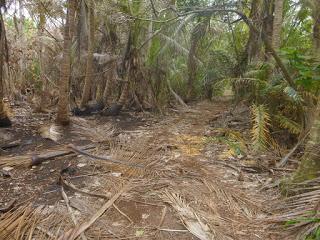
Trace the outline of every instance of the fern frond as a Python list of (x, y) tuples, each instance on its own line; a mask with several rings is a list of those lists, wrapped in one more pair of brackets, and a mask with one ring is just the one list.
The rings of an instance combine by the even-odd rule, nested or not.
[(282, 115), (278, 114), (279, 115), (275, 115), (275, 119), (279, 122), (279, 124), (282, 128), (287, 129), (290, 133), (294, 134), (298, 134), (300, 133), (302, 129), (301, 125), (294, 121)]
[(270, 144), (270, 140), (271, 138), (269, 129), (270, 123), (270, 116), (268, 112), (266, 107), (263, 105), (254, 105), (251, 107), (252, 113), (252, 119), (253, 123), (252, 132), (253, 148), (256, 150), (265, 150)]

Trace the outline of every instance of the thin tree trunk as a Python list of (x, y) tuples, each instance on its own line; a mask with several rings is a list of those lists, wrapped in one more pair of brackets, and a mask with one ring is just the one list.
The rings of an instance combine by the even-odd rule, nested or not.
[(314, 0), (314, 7), (312, 15), (313, 19), (313, 47), (315, 56), (319, 61), (320, 59), (320, 0)]
[(116, 62), (112, 63), (111, 64), (111, 68), (108, 73), (107, 71), (106, 78), (106, 82), (103, 94), (103, 102), (104, 106), (108, 105), (112, 88), (114, 75), (115, 74)]
[(3, 74), (4, 58), (6, 55), (6, 51), (5, 44), (6, 46), (5, 28), (2, 16), (2, 11), (1, 7), (3, 7), (1, 3), (0, 4), (0, 127), (7, 127), (11, 126), (11, 122), (6, 113), (3, 100), (4, 96), (4, 89)]
[(90, 99), (92, 86), (93, 72), (93, 60), (94, 40), (94, 32), (95, 28), (94, 17), (94, 4), (92, 0), (90, 5), (89, 12), (89, 31), (88, 50), (87, 61), (86, 70), (85, 83), (84, 87), (81, 101), (80, 106), (81, 108), (85, 107), (88, 102)]
[[(274, 10), (273, 4), (273, 0), (264, 0), (263, 13), (264, 18), (263, 21), (263, 25), (262, 30), (265, 37), (269, 43), (273, 46), (273, 39), (272, 41), (273, 33), (273, 8)], [(269, 47), (265, 47), (265, 60), (267, 63), (270, 59), (272, 54)]]
[(199, 43), (204, 34), (205, 34), (206, 28), (208, 22), (206, 19), (206, 22), (200, 23), (194, 27), (194, 28), (191, 34), (191, 46), (189, 51), (188, 62), (188, 83), (187, 81), (188, 88), (187, 99), (191, 99), (195, 94), (195, 83), (197, 74), (197, 70), (196, 55)]
[(273, 29), (273, 37), (272, 35), (273, 46), (275, 50), (279, 50), (281, 45), (281, 37), (283, 18), (283, 9), (284, 1), (282, 0), (275, 0), (274, 5), (274, 10)]
[[(42, 90), (40, 102), (40, 109), (38, 110), (42, 111), (47, 102), (48, 90), (48, 82), (46, 76), (45, 78), (45, 73), (44, 68), (45, 70), (44, 58), (43, 53), (44, 55), (44, 45), (40, 39), (39, 42), (39, 48), (38, 52), (39, 62), (39, 70), (40, 80), (42, 83)], [(44, 30), (46, 22), (46, 16), (45, 18), (43, 3), (39, 3), (38, 9), (39, 13), (39, 17), (38, 34), (39, 38), (43, 36), (44, 34)]]
[(241, 75), (246, 71), (248, 63), (252, 61), (254, 59), (261, 58), (262, 41), (260, 33), (261, 32), (262, 24), (262, 10), (261, 12), (262, 5), (262, 1), (260, 0), (253, 0), (251, 4), (251, 8), (250, 12), (249, 17), (251, 20), (253, 25), (257, 31), (258, 32), (254, 31), (251, 27), (249, 30), (249, 36), (246, 44), (245, 49), (238, 64), (235, 69), (235, 75), (237, 76)]
[(56, 122), (62, 125), (68, 125), (70, 120), (69, 119), (69, 86), (71, 71), (71, 51), (72, 35), (74, 24), (75, 4), (75, 0), (68, 0), (68, 6), (66, 22), (64, 30), (64, 37), (63, 58), (61, 68), (61, 74), (59, 84), (59, 99), (57, 115)]

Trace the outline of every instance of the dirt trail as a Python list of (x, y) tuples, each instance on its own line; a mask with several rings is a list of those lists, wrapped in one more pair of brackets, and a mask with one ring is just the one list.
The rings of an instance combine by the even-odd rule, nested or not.
[[(132, 129), (121, 130), (117, 141), (111, 145), (110, 151), (102, 147), (92, 153), (102, 155), (109, 155), (117, 159), (143, 164), (144, 168), (133, 168), (95, 161), (86, 157), (73, 157), (70, 165), (79, 168), (79, 163), (85, 165), (79, 169), (79, 176), (66, 175), (65, 180), (74, 184), (76, 188), (108, 196), (112, 196), (124, 184), (130, 182), (133, 188), (121, 196), (114, 207), (109, 209), (85, 234), (88, 239), (129, 239), (133, 238), (146, 239), (234, 239), (238, 240), (273, 239), (284, 239), (271, 231), (263, 219), (269, 215), (269, 207), (273, 197), (266, 192), (259, 191), (261, 184), (268, 178), (268, 174), (257, 175), (238, 170), (232, 163), (238, 159), (227, 157), (228, 148), (225, 144), (209, 142), (205, 135), (209, 128), (214, 131), (209, 124), (228, 109), (228, 103), (216, 103), (202, 102), (190, 108), (161, 119), (153, 118)], [(51, 209), (51, 216), (41, 223), (43, 229), (49, 229), (50, 233), (66, 230), (73, 226), (68, 210), (63, 202), (59, 191), (53, 191), (50, 195), (55, 202), (39, 203)], [(94, 197), (72, 190), (65, 189), (74, 212), (80, 223), (84, 221), (97, 211), (106, 200)], [(103, 123), (101, 122), (95, 127), (100, 128)], [(58, 176), (53, 174), (55, 182)]]

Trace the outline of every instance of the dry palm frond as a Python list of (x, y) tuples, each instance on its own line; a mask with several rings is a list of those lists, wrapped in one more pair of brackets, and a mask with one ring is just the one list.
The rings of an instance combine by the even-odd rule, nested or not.
[(38, 208), (36, 209), (29, 205), (25, 205), (13, 211), (8, 212), (0, 216), (0, 239), (6, 240), (13, 239), (32, 239), (35, 230), (35, 226), (41, 221), (41, 214), (42, 209)]
[(254, 105), (251, 107), (252, 111), (252, 119), (253, 123), (252, 132), (253, 146), (255, 150), (265, 150), (270, 144), (270, 140), (271, 138), (269, 130), (270, 122), (270, 116), (265, 106), (263, 105)]
[(180, 218), (188, 230), (195, 236), (202, 240), (208, 240), (215, 239), (215, 233), (209, 227), (185, 201), (178, 194), (167, 191), (166, 190), (163, 196), (163, 199), (167, 202), (176, 210), (179, 215)]
[(75, 136), (75, 137), (93, 141), (94, 142), (102, 142), (109, 141), (112, 136), (113, 136), (115, 132), (115, 128), (110, 124), (96, 124), (80, 118), (72, 118), (72, 125), (67, 127), (68, 128), (58, 125), (54, 124), (47, 126), (42, 127), (40, 130), (41, 136), (45, 138), (50, 139), (56, 142), (64, 138), (70, 134)]
[(282, 115), (278, 114), (279, 115), (275, 115), (276, 120), (277, 120), (282, 128), (287, 129), (290, 133), (295, 134), (299, 134), (301, 131), (301, 125), (296, 122)]
[(94, 142), (102, 142), (109, 141), (114, 134), (115, 134), (116, 130), (112, 124), (99, 124), (92, 122), (87, 121), (84, 119), (78, 118), (74, 118), (76, 119), (72, 119), (73, 123), (72, 129), (72, 133), (77, 134), (90, 140)]
[(280, 223), (286, 225), (289, 235), (295, 236), (296, 239), (305, 239), (308, 235), (313, 233), (315, 230), (320, 228), (320, 177), (312, 180), (307, 181), (298, 184), (294, 184), (292, 190), (297, 194), (287, 198), (277, 206), (276, 210), (282, 212), (269, 219), (271, 221)]
[[(134, 164), (145, 166), (147, 169), (153, 163), (156, 155), (156, 150), (148, 144), (150, 138), (142, 138), (131, 140), (125, 139), (125, 135), (117, 141), (110, 142), (111, 157), (120, 160), (125, 161), (129, 163)], [(145, 169), (139, 168), (130, 168), (123, 166), (118, 166), (114, 169), (121, 170), (125, 170), (124, 174), (130, 176), (138, 176), (145, 173)]]

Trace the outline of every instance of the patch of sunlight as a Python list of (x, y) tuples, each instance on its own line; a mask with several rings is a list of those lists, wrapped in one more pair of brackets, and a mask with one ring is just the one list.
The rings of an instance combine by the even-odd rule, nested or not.
[(184, 155), (191, 156), (199, 155), (203, 149), (205, 144), (206, 139), (202, 136), (198, 136), (182, 134), (180, 135), (178, 135), (171, 139), (171, 140), (174, 144)]

